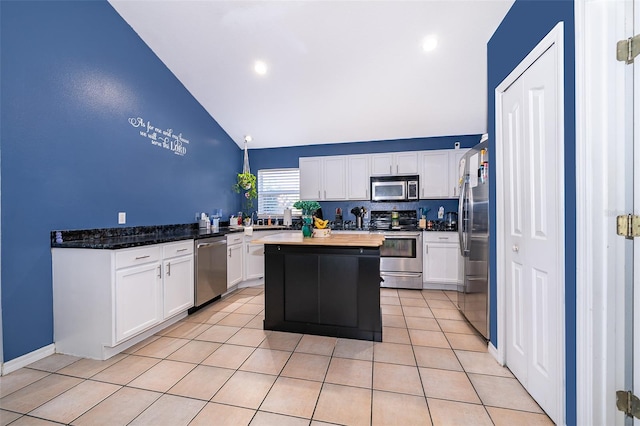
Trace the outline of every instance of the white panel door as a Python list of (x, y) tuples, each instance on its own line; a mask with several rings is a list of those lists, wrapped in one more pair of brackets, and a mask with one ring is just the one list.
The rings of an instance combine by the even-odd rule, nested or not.
[(509, 368), (552, 419), (558, 423), (558, 400), (559, 351), (558, 327), (563, 324), (557, 301), (558, 288), (563, 282), (559, 265), (560, 220), (562, 216), (558, 184), (561, 178), (557, 160), (562, 153), (558, 148), (558, 100), (556, 50), (555, 43), (527, 69), (503, 95), (503, 112), (502, 127), (504, 156), (506, 173), (504, 181), (506, 218), (505, 249), (507, 269), (506, 276), (507, 332), (506, 361)]
[(526, 246), (523, 242), (524, 234), (524, 213), (523, 200), (525, 189), (522, 181), (523, 173), (522, 156), (524, 134), (523, 121), (524, 111), (523, 88), (522, 79), (518, 79), (502, 96), (503, 108), (502, 132), (503, 136), (503, 157), (505, 161), (504, 191), (506, 241), (506, 262), (507, 268), (505, 272), (506, 282), (506, 330), (507, 339), (506, 354), (508, 367), (521, 382), (525, 383), (528, 377), (527, 356), (529, 350), (528, 339), (525, 334), (526, 320), (530, 315), (526, 310), (528, 306), (523, 288), (523, 260), (527, 255)]

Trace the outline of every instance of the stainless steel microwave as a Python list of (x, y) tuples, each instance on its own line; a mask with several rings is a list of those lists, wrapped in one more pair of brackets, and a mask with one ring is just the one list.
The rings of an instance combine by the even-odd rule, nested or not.
[(379, 176), (370, 178), (371, 193), (371, 201), (417, 201), (419, 198), (419, 177), (416, 175), (407, 175), (405, 176)]

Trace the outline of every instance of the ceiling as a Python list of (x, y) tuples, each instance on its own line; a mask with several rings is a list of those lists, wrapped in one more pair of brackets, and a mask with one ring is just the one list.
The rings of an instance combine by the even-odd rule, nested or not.
[[(260, 148), (485, 133), (487, 124), (486, 44), (515, 0), (371, 1), (270, 1), (219, 0), (215, 1), (108, 0), (115, 9), (241, 148), (246, 135), (253, 136), (248, 148)], [(430, 52), (423, 51), (423, 40), (430, 35), (437, 35), (438, 46)], [(262, 76), (253, 70), (257, 60), (265, 63), (268, 71)]]

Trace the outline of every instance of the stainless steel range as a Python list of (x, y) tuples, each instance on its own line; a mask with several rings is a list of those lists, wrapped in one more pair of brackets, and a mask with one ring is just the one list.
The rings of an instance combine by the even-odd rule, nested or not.
[(383, 280), (380, 286), (391, 288), (421, 289), (423, 285), (422, 278), (423, 259), (422, 254), (422, 233), (417, 226), (417, 214), (415, 210), (402, 211), (395, 210), (391, 211), (371, 211), (370, 231), (381, 233), (385, 236), (385, 240), (380, 249), (380, 273)]

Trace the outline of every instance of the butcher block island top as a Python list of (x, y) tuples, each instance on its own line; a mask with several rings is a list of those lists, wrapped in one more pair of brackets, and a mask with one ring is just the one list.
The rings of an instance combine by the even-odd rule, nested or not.
[(259, 244), (297, 245), (304, 246), (322, 246), (345, 247), (380, 247), (384, 241), (384, 235), (378, 234), (333, 234), (327, 237), (317, 238), (308, 237), (304, 238), (301, 232), (297, 233), (283, 233), (266, 236), (251, 241), (252, 243)]

